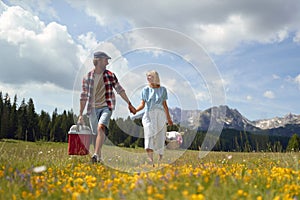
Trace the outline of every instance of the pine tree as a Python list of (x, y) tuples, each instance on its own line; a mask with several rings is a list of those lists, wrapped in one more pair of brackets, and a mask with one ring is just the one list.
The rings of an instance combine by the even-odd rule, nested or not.
[(1, 131), (1, 120), (2, 122), (1, 118), (2, 120), (3, 108), (3, 101), (2, 92), (0, 92), (0, 140), (2, 138)]
[(62, 120), (63, 116), (61, 115), (57, 115), (57, 116), (54, 121), (54, 124), (52, 128), (53, 128), (53, 133), (54, 137), (52, 141), (57, 142), (63, 142), (64, 134), (62, 128)]
[(50, 141), (56, 141), (55, 134), (55, 127), (54, 127), (56, 119), (58, 115), (57, 112), (57, 108), (55, 108), (54, 112), (52, 114), (52, 118), (50, 132)]
[(15, 95), (14, 100), (14, 102), (11, 108), (10, 119), (10, 123), (11, 127), (9, 132), (9, 136), (8, 137), (13, 139), (16, 138), (18, 126), (18, 121), (17, 104), (17, 95)]
[(60, 141), (65, 142), (67, 141), (68, 133), (68, 132), (70, 128), (73, 124), (74, 123), (73, 120), (73, 114), (72, 112), (68, 112), (64, 111), (61, 117), (62, 118), (61, 123), (61, 132)]
[(296, 134), (294, 134), (290, 139), (288, 143), (287, 150), (288, 151), (295, 151), (295, 152), (300, 150), (300, 139), (298, 135)]
[(35, 141), (37, 137), (38, 139), (39, 137), (38, 126), (37, 113), (36, 115), (34, 104), (32, 99), (30, 98), (28, 102), (27, 111), (27, 118), (28, 122), (27, 131), (27, 141)]
[(50, 131), (51, 119), (49, 114), (42, 110), (40, 115), (39, 118), (38, 123), (40, 134), (40, 139), (42, 140), (49, 141), (50, 139)]
[(10, 98), (8, 94), (7, 92), (4, 98), (4, 103), (1, 116), (1, 122), (0, 137), (3, 138), (9, 138), (10, 126), (11, 126), (10, 121), (10, 113), (11, 107)]
[(27, 104), (25, 103), (25, 99), (23, 99), (21, 104), (19, 108), (17, 114), (18, 112), (18, 125), (17, 134), (16, 138), (18, 139), (27, 141), (27, 109)]

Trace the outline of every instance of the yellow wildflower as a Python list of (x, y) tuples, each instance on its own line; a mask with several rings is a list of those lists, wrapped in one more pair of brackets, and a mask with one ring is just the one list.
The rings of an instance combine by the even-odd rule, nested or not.
[(186, 190), (185, 189), (182, 193), (183, 196), (188, 196), (189, 194), (190, 193)]
[(192, 194), (190, 198), (192, 200), (204, 200), (205, 198), (203, 194)]
[(76, 200), (79, 199), (80, 195), (80, 193), (76, 192), (75, 191), (72, 195), (72, 200)]
[(240, 190), (237, 191), (238, 196), (243, 196), (244, 192), (244, 191), (240, 189)]
[(149, 195), (153, 194), (153, 190), (154, 191), (152, 186), (148, 186), (147, 189), (147, 194)]
[(258, 200), (263, 200), (262, 196), (259, 196), (255, 199)]

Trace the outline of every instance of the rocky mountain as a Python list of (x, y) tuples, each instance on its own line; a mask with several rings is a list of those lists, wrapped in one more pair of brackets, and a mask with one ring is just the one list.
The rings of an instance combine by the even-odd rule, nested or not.
[(243, 131), (262, 133), (276, 135), (281, 135), (290, 136), (294, 132), (300, 130), (300, 115), (288, 114), (283, 117), (277, 117), (270, 119), (265, 119), (253, 121), (249, 120), (238, 111), (239, 110), (229, 108), (228, 106), (220, 106), (207, 109), (203, 111), (197, 110), (182, 110), (179, 108), (170, 108), (169, 110), (174, 122), (179, 123), (186, 126), (200, 130), (207, 130), (210, 124), (211, 119), (213, 119), (219, 123), (223, 123), (223, 129), (233, 129)]
[[(202, 111), (200, 110), (183, 110), (179, 108), (169, 108), (170, 115), (172, 116), (173, 122), (182, 126), (187, 127), (191, 129), (204, 131), (208, 130), (212, 119), (215, 123), (223, 125), (223, 129), (232, 129), (240, 131), (245, 131), (253, 133), (262, 134), (266, 134), (282, 136), (287, 136), (289, 137), (296, 133), (300, 136), (300, 115), (296, 115), (290, 113), (282, 117), (276, 117), (269, 119), (264, 119), (252, 121), (248, 119), (244, 116), (236, 109), (229, 108), (228, 106), (223, 105), (221, 106), (216, 106)], [(143, 113), (135, 116), (133, 119), (142, 118)]]
[(239, 113), (239, 111), (235, 109), (231, 109), (227, 106), (220, 106), (218, 107), (214, 107), (207, 109), (203, 111), (197, 110), (182, 110), (179, 108), (169, 109), (169, 110), (174, 122), (183, 124), (185, 126), (197, 128), (199, 130), (208, 130), (211, 120), (213, 120), (218, 123), (223, 124), (223, 128), (250, 131), (256, 131), (261, 129), (257, 127), (256, 128), (255, 124)]
[(186, 127), (189, 127), (193, 129), (197, 129), (200, 125), (199, 116), (200, 118), (201, 111), (199, 110), (182, 110), (179, 108), (172, 108), (174, 109), (169, 109), (170, 114), (172, 117), (173, 123), (177, 124), (181, 123), (180, 124)]
[(297, 115), (290, 113), (282, 117), (277, 117), (270, 119), (265, 119), (254, 121), (255, 126), (260, 128), (261, 129), (265, 130), (268, 129), (272, 129), (282, 127), (284, 127), (289, 124), (300, 124), (300, 115)]

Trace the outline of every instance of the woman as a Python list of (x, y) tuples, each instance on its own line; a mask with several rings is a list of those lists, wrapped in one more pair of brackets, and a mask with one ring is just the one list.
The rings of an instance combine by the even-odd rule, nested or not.
[(149, 85), (142, 89), (142, 97), (141, 104), (136, 108), (136, 112), (143, 110), (146, 104), (146, 110), (143, 116), (142, 121), (143, 126), (144, 130), (144, 138), (145, 148), (148, 155), (148, 159), (150, 164), (154, 166), (153, 157), (153, 152), (159, 153), (159, 162), (163, 156), (165, 140), (166, 128), (166, 120), (170, 126), (173, 124), (170, 116), (167, 104), (167, 97), (168, 99), (167, 91), (165, 87), (160, 86), (160, 81), (158, 73), (155, 71), (150, 71), (146, 74)]

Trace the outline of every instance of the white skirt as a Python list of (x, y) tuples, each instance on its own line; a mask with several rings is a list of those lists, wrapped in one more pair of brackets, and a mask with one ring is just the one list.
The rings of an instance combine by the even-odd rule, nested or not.
[(146, 111), (143, 116), (142, 121), (142, 122), (144, 130), (144, 141), (145, 149), (151, 149), (156, 153), (163, 155), (165, 143), (167, 127), (166, 129), (166, 116), (164, 111), (160, 109), (152, 109), (154, 110)]

